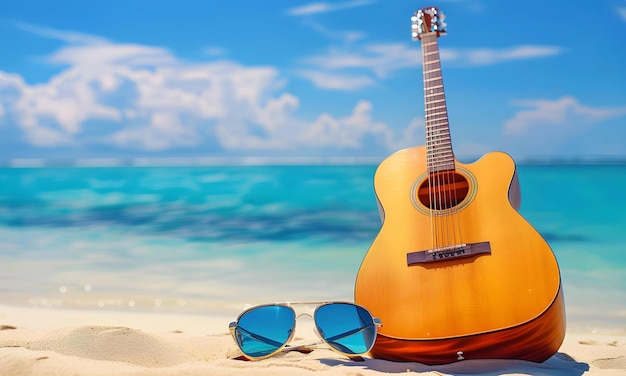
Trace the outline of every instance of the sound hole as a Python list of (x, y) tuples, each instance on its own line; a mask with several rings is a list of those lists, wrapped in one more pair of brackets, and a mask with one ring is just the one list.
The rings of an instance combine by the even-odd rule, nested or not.
[(420, 185), (417, 191), (418, 199), (424, 206), (434, 210), (441, 210), (450, 209), (456, 206), (460, 203), (467, 197), (469, 190), (469, 184), (466, 178), (462, 175), (454, 171), (430, 172), (424, 181)]

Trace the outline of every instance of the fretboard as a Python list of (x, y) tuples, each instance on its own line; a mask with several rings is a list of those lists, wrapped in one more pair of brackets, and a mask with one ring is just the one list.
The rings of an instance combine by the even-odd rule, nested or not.
[(454, 156), (452, 149), (447, 110), (442, 77), (437, 36), (437, 32), (433, 32), (422, 35), (421, 39), (422, 43), (422, 55), (424, 86), (425, 116), (426, 141), (427, 155), (427, 166), (429, 172), (435, 172), (453, 170), (455, 169)]

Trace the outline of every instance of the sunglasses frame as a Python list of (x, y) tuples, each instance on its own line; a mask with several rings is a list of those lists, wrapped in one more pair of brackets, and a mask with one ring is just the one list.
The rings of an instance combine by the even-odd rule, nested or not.
[[(380, 319), (375, 317), (364, 307), (355, 303), (346, 301), (312, 301), (308, 302), (289, 302), (261, 304), (248, 308), (241, 312), (235, 321), (229, 324), (229, 330), (243, 357), (248, 360), (254, 361), (266, 359), (281, 353), (292, 351), (298, 351), (304, 353), (310, 353), (317, 346), (324, 343), (330, 350), (356, 361), (363, 360), (360, 356), (369, 352), (373, 346), (375, 341), (373, 341), (366, 352), (358, 354), (349, 354), (341, 351), (330, 345), (319, 332), (315, 320), (315, 314), (321, 307), (334, 304), (345, 304), (354, 306), (362, 309), (367, 312), (372, 319), (374, 327), (374, 337), (376, 337), (378, 332), (377, 328), (381, 327), (382, 323)], [(271, 353), (263, 356), (257, 357), (250, 356), (244, 352), (239, 343), (236, 332), (240, 319), (249, 312), (264, 307), (272, 307), (274, 306), (281, 306), (286, 307), (292, 310), (294, 314), (294, 319), (293, 328), (288, 338), (284, 344)], [(308, 316), (312, 318), (315, 324), (314, 331), (321, 341), (305, 345), (290, 346), (289, 344), (295, 335), (297, 319), (302, 316)], [(315, 306), (314, 314), (306, 313), (297, 313), (293, 306), (308, 306)]]

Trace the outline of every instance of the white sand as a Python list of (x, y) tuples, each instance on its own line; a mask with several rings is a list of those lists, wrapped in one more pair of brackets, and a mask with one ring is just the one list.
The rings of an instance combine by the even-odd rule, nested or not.
[(513, 360), (473, 360), (439, 366), (428, 366), (417, 363), (399, 363), (373, 359), (357, 362), (352, 361), (322, 347), (309, 354), (291, 353), (256, 362), (249, 362), (231, 359), (239, 353), (227, 330), (228, 323), (236, 317), (210, 317), (195, 315), (161, 314), (19, 308), (0, 305), (0, 375), (20, 376), (25, 375), (189, 375), (373, 375), (407, 373), (419, 373), (430, 375), (626, 375), (626, 336), (585, 333), (568, 333), (561, 349), (557, 354), (542, 364)]

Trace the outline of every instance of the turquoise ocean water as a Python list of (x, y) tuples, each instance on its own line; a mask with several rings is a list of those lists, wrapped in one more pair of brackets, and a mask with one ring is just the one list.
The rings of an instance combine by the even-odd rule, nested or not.
[[(277, 301), (320, 300), (351, 300), (357, 269), (380, 225), (373, 186), (374, 165), (343, 166), (257, 166), (0, 168), (0, 303), (26, 306), (197, 313), (201, 314), (226, 313), (235, 315), (244, 305)], [(560, 263), (570, 329), (626, 332), (626, 165), (520, 165), (518, 169), (522, 192), (521, 213), (539, 230), (552, 247)]]

